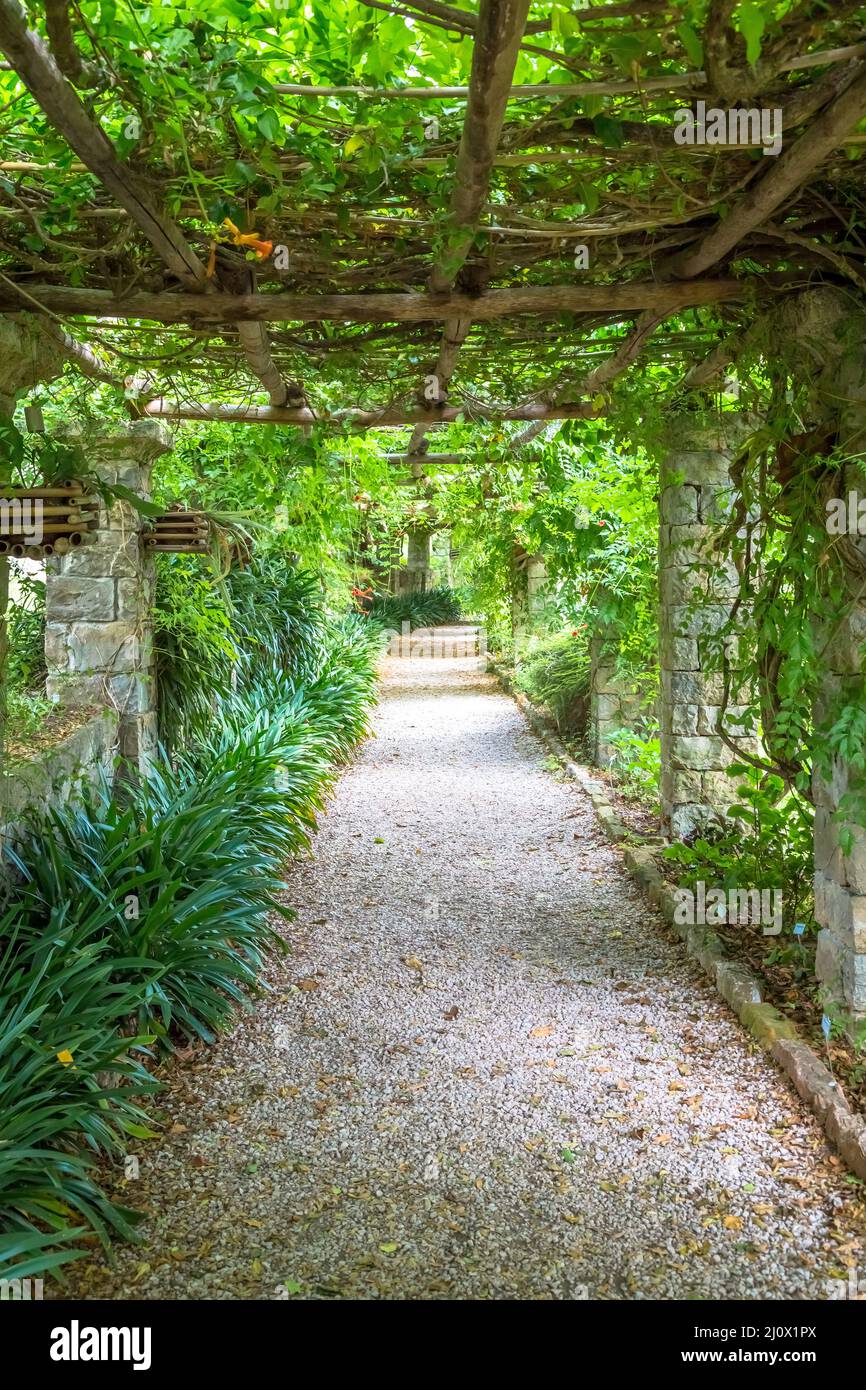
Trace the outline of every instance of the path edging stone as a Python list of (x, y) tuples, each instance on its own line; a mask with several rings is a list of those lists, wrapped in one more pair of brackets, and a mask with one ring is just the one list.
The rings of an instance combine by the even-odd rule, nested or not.
[(708, 928), (676, 924), (674, 890), (665, 882), (655, 862), (651, 846), (621, 821), (608, 798), (605, 785), (584, 766), (575, 762), (540, 710), (515, 686), (509, 669), (488, 654), (488, 666), (515, 701), (533, 730), (589, 798), (605, 834), (621, 850), (628, 872), (683, 942), (688, 954), (699, 962), (721, 996), (751, 1034), (790, 1079), (801, 1098), (817, 1116), (827, 1136), (851, 1170), (860, 1178), (866, 1178), (866, 1119), (854, 1112), (831, 1072), (789, 1019), (763, 998), (760, 979), (745, 966), (726, 957), (721, 939)]

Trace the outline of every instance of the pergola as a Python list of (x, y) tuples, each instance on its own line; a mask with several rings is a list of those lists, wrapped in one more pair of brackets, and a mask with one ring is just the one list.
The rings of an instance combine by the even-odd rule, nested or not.
[[(736, 353), (738, 337), (766, 307), (817, 279), (861, 293), (866, 285), (866, 248), (854, 227), (862, 183), (866, 74), (862, 5), (842, 0), (831, 9), (803, 0), (759, 36), (735, 28), (737, 0), (713, 0), (706, 6), (657, 0), (566, 8), (514, 0), (481, 0), (478, 13), (428, 0), (371, 1), (357, 41), (370, 44), (401, 25), (406, 38), (405, 85), (287, 81), (317, 67), (280, 51), (281, 6), (252, 7), (245, 37), (226, 20), (178, 30), (177, 63), (150, 82), (145, 35), (110, 45), (78, 6), (50, 0), (38, 33), (16, 0), (0, 0), (4, 149), (0, 170), (0, 312), (37, 316), (83, 372), (127, 387), (131, 411), (166, 419), (412, 429), (405, 453), (424, 453), (430, 428), (464, 418), (526, 422), (515, 442), (525, 442), (552, 420), (591, 418), (609, 411), (614, 381), (643, 357), (682, 358), (685, 386), (711, 387)], [(674, 113), (697, 105), (779, 112), (783, 148), (776, 158), (752, 144), (676, 142)], [(472, 57), (468, 85), (443, 85), (415, 54), (447, 42)], [(203, 110), (175, 151), (159, 144), (163, 113), (199, 94)], [(259, 143), (232, 121), (239, 105), (253, 111)], [(52, 161), (33, 157), (38, 140), (57, 151)], [(309, 34), (328, 23), (310, 6)], [(689, 21), (706, 8), (702, 33)], [(340, 67), (322, 52), (322, 72)]]

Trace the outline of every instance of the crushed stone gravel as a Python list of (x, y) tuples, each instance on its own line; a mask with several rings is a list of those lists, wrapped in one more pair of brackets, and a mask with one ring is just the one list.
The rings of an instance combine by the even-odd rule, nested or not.
[(117, 1247), (113, 1269), (100, 1251), (70, 1270), (67, 1297), (122, 1299), (823, 1299), (850, 1267), (866, 1275), (864, 1198), (793, 1091), (754, 1045), (629, 880), (579, 788), (556, 773), (523, 716), (476, 659), (385, 661), (375, 734), (341, 778), (310, 859), (291, 865), (285, 893), (298, 918), (286, 928), (292, 953), (270, 970), (271, 993), (215, 1047), (186, 1054), (164, 1069), (166, 1127), (157, 1140), (135, 1144), (141, 1176), (120, 1184), (128, 1203), (148, 1212), (142, 1245)]

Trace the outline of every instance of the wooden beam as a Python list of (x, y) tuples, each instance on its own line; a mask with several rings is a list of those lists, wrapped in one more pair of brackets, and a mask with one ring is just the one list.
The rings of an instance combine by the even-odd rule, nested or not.
[(178, 420), (217, 421), (248, 424), (286, 424), (304, 426), (324, 423), (360, 429), (402, 427), (418, 424), (432, 425), (477, 419), (494, 420), (543, 420), (596, 418), (603, 412), (589, 402), (565, 403), (550, 406), (534, 403), (516, 407), (488, 408), (473, 403), (468, 407), (444, 406), (428, 410), (417, 408), (387, 408), (381, 411), (345, 409), (326, 417), (306, 408), (237, 405), (174, 400), (159, 398), (143, 404), (142, 415), (146, 417)]
[(45, 0), (44, 4), (47, 35), (51, 51), (64, 75), (77, 86), (88, 87), (95, 86), (101, 77), (96, 64), (85, 61), (76, 45), (71, 22), (69, 17), (67, 0)]
[(420, 464), (426, 465), (431, 464), (435, 465), (456, 464), (463, 461), (462, 456), (458, 454), (448, 453), (430, 453), (424, 454), (390, 453), (383, 456), (388, 463), (405, 465)]
[(430, 276), (429, 287), (433, 293), (444, 293), (452, 287), (455, 276), (465, 262), (487, 200), (491, 172), (504, 121), (509, 92), (530, 0), (481, 0), (474, 45), (469, 88), (470, 93), (456, 162), (455, 177), (446, 226), (446, 242)]
[[(548, 99), (557, 102), (564, 98), (592, 96), (621, 96), (688, 89), (704, 95), (708, 87), (708, 76), (704, 70), (692, 70), (685, 72), (642, 78), (638, 83), (628, 79), (569, 83), (518, 84), (510, 86), (509, 99)], [(344, 95), (373, 100), (445, 100), (468, 99), (471, 89), (467, 86), (434, 86), (394, 88), (380, 88), (360, 86), (319, 86), (307, 84), (273, 84), (272, 90), (281, 94), (317, 98), (325, 98)], [(778, 72), (797, 71), (844, 62), (862, 54), (862, 43), (805, 53), (779, 63)]]
[[(581, 7), (573, 16), (581, 25), (621, 17), (642, 17), (647, 14), (680, 10), (678, 6), (667, 0), (615, 0), (614, 3), (604, 4), (590, 8)], [(468, 11), (433, 0), (406, 0), (406, 4), (413, 10), (450, 22), (456, 28), (474, 31), (479, 16)], [(529, 22), (525, 27), (525, 33), (530, 35), (548, 32), (554, 27), (552, 18), (548, 18)]]
[[(453, 291), (456, 276), (466, 261), (487, 202), (494, 157), (498, 147), (505, 116), (510, 88), (529, 8), (529, 0), (482, 0), (475, 26), (469, 100), (464, 119), (446, 228), (444, 248), (435, 262), (427, 286), (433, 294)], [(472, 318), (464, 315), (446, 319), (434, 373), (443, 399), (453, 375), (457, 355), (470, 330)], [(424, 430), (416, 427), (409, 444), (410, 452), (417, 451), (424, 437)]]
[(172, 291), (115, 295), (111, 291), (52, 285), (26, 285), (26, 298), (4, 283), (0, 285), (0, 312), (34, 312), (34, 300), (50, 313), (124, 319), (147, 319), (162, 323), (225, 324), (249, 321), (280, 322), (335, 320), (346, 322), (412, 322), (441, 321), (464, 316), (479, 322), (514, 315), (548, 315), (598, 313), (624, 314), (651, 309), (672, 313), (681, 308), (747, 299), (755, 290), (754, 283), (720, 278), (691, 280), (686, 283), (639, 281), (606, 285), (570, 284), (493, 289), (477, 296), (455, 293), (436, 296), (418, 293), (377, 293), (338, 295), (299, 295), (287, 292), (239, 295), (217, 292), (205, 295)]
[[(768, 171), (725, 218), (694, 245), (657, 266), (658, 273), (686, 278), (699, 275), (714, 265), (746, 236), (760, 226), (785, 199), (792, 194), (843, 140), (866, 111), (866, 64), (859, 63), (850, 82), (794, 144), (789, 146)], [(590, 389), (600, 381), (606, 386), (631, 363), (666, 315), (644, 312), (633, 331), (612, 357), (600, 365), (584, 384)]]

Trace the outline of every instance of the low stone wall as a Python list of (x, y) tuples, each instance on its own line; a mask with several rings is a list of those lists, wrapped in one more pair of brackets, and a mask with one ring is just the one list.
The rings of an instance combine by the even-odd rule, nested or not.
[(0, 779), (0, 844), (13, 843), (26, 810), (31, 806), (60, 805), (72, 799), (88, 784), (95, 784), (103, 771), (111, 777), (118, 753), (118, 721), (113, 713), (107, 711), (92, 718), (65, 739), (31, 760), (11, 766)]

